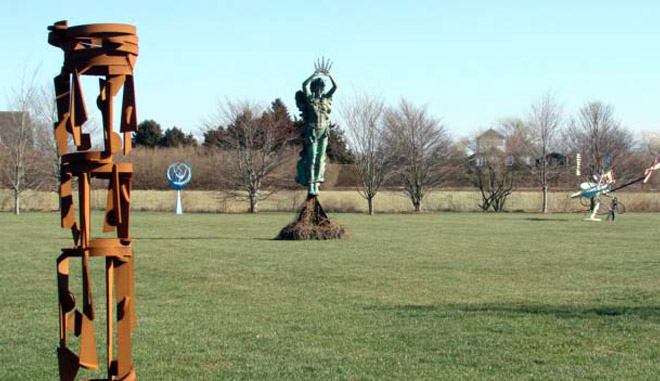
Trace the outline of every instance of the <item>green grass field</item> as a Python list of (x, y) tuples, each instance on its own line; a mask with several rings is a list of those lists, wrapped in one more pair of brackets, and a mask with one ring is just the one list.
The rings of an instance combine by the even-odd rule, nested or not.
[[(657, 380), (660, 373), (660, 258), (658, 251), (660, 215), (630, 213), (620, 216), (615, 224), (582, 222), (582, 215), (493, 214), (463, 213), (380, 215), (335, 214), (336, 220), (352, 231), (350, 240), (327, 242), (279, 242), (270, 240), (292, 218), (292, 214), (231, 215), (223, 214), (188, 214), (177, 218), (168, 213), (135, 212), (132, 219), (135, 237), (138, 327), (133, 337), (133, 357), (140, 380), (509, 380)], [(69, 232), (60, 229), (57, 213), (27, 213), (18, 217), (0, 212), (0, 291), (3, 303), (0, 312), (0, 380), (56, 380), (57, 313), (55, 263), (59, 248), (70, 245)], [(105, 356), (101, 259), (94, 266), (99, 361)], [(74, 265), (71, 272), (79, 276), (79, 267)], [(85, 377), (103, 376), (86, 372)]]

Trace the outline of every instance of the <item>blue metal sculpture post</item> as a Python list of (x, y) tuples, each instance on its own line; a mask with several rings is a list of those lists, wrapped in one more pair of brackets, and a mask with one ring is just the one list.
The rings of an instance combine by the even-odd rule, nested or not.
[(172, 164), (168, 167), (167, 174), (167, 178), (171, 188), (177, 191), (176, 215), (181, 215), (182, 213), (181, 195), (180, 191), (188, 184), (192, 177), (192, 171), (189, 165), (185, 163), (181, 162), (177, 162)]

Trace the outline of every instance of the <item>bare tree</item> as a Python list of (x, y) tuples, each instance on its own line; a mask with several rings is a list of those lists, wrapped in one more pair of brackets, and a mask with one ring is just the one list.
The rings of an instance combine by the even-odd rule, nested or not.
[[(520, 156), (526, 152), (523, 144), (511, 144), (521, 139), (525, 140), (526, 127), (522, 120), (515, 118), (510, 118), (499, 121), (499, 135), (485, 138), (491, 142), (478, 144), (479, 138), (484, 139), (484, 134), (479, 133), (474, 136), (463, 140), (464, 148), (473, 153), (465, 163), (467, 166), (466, 171), (469, 181), (480, 193), (481, 201), (478, 205), (481, 210), (485, 212), (491, 209), (496, 212), (502, 211), (507, 200), (514, 190), (516, 175), (525, 166)], [(507, 142), (503, 145), (494, 143), (502, 140)]]
[(653, 157), (657, 157), (660, 153), (660, 132), (652, 131), (644, 131), (642, 134), (641, 139), (643, 143), (643, 147), (647, 153)]
[(512, 194), (514, 186), (514, 172), (513, 165), (508, 165), (506, 155), (502, 153), (493, 153), (485, 157), (481, 157), (478, 163), (471, 169), (473, 173), (472, 179), (474, 185), (480, 192), (482, 202), (479, 205), (480, 209), (485, 212), (492, 208), (496, 212), (502, 211), (509, 196)]
[(235, 102), (229, 100), (219, 105), (217, 113), (207, 125), (207, 130), (215, 130), (214, 134), (218, 147), (224, 150), (227, 165), (222, 169), (221, 174), (225, 180), (224, 191), (230, 196), (241, 199), (246, 199), (249, 203), (249, 210), (252, 214), (257, 211), (258, 202), (267, 198), (282, 187), (290, 175), (283, 168), (284, 164), (290, 162), (294, 156), (293, 147), (289, 144), (294, 137), (287, 130), (280, 128), (272, 113), (253, 102), (247, 101), (239, 101)]
[(531, 139), (532, 141), (531, 131), (529, 123), (521, 118), (515, 117), (509, 117), (498, 120), (496, 131), (505, 137), (505, 149), (508, 154), (518, 158), (523, 158), (531, 155)]
[(391, 173), (391, 163), (387, 148), (387, 142), (385, 132), (385, 105), (381, 99), (364, 94), (356, 94), (353, 100), (342, 108), (340, 113), (342, 121), (348, 132), (348, 144), (354, 155), (354, 164), (358, 177), (356, 185), (359, 194), (367, 200), (369, 215), (374, 215), (374, 199), (384, 182)]
[(395, 172), (400, 178), (404, 190), (410, 199), (416, 212), (420, 212), (423, 200), (428, 191), (441, 185), (446, 179), (451, 170), (449, 164), (454, 153), (450, 139), (444, 127), (439, 120), (429, 115), (427, 107), (416, 107), (403, 98), (397, 107), (387, 112), (385, 122), (389, 150), (392, 156), (392, 162), (395, 167)]
[(2, 113), (0, 133), (0, 166), (1, 176), (0, 180), (13, 191), (14, 205), (14, 213), (19, 216), (21, 209), (21, 195), (25, 190), (38, 188), (43, 183), (43, 162), (38, 151), (38, 137), (34, 115), (36, 109), (38, 88), (35, 83), (36, 75), (28, 76), (24, 74), (18, 87), (12, 90), (8, 100), (9, 108), (15, 111)]
[(32, 119), (35, 137), (35, 149), (40, 153), (40, 159), (43, 163), (42, 167), (44, 171), (44, 183), (49, 188), (59, 190), (61, 171), (61, 162), (54, 133), (54, 124), (57, 120), (57, 111), (54, 88), (51, 84), (39, 87), (35, 92), (34, 97), (34, 105), (32, 108)]
[(588, 102), (578, 111), (577, 118), (570, 123), (567, 131), (569, 147), (576, 153), (580, 153), (582, 157), (582, 172), (589, 176), (602, 174), (608, 167), (616, 168), (617, 177), (624, 178), (632, 178), (634, 170), (626, 164), (631, 160), (635, 142), (632, 134), (621, 126), (614, 116), (614, 107), (600, 102)]
[[(54, 124), (58, 121), (57, 108), (54, 87), (49, 83), (46, 85), (38, 86), (34, 93), (34, 99), (30, 108), (30, 113), (33, 133), (34, 135), (33, 148), (38, 154), (39, 166), (41, 170), (42, 181), (41, 188), (60, 192), (61, 160), (58, 150), (54, 130)], [(94, 137), (102, 138), (102, 130), (96, 118), (91, 115), (85, 124), (85, 131)], [(68, 142), (70, 153), (76, 149), (73, 143), (72, 138), (69, 134)]]
[(542, 212), (547, 214), (548, 208), (548, 189), (550, 182), (558, 177), (560, 169), (563, 163), (553, 160), (549, 156), (557, 146), (561, 131), (562, 121), (563, 119), (561, 106), (557, 103), (551, 94), (547, 93), (531, 106), (528, 117), (530, 152), (535, 160), (535, 168), (542, 191)]

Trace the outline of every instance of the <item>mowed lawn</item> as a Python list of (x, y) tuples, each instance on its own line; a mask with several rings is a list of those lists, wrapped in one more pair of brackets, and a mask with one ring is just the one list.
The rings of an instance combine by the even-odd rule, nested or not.
[[(280, 242), (270, 240), (294, 216), (290, 214), (231, 215), (225, 214), (188, 214), (178, 217), (165, 213), (134, 212), (132, 222), (135, 244), (138, 327), (133, 336), (133, 357), (140, 380), (607, 380), (657, 380), (660, 376), (660, 214), (622, 214), (614, 224), (585, 222), (582, 215), (446, 213), (369, 216), (337, 213), (333, 216), (352, 233), (349, 240), (326, 242)], [(17, 217), (3, 212), (0, 216), (0, 347), (0, 380), (56, 380), (57, 315), (55, 261), (60, 248), (70, 244), (70, 234), (60, 228), (57, 213), (28, 213)], [(93, 261), (99, 359), (104, 362), (104, 311), (102, 259)], [(79, 279), (81, 267), (73, 261), (72, 272)], [(84, 377), (103, 377), (103, 373), (82, 372)], [(92, 221), (100, 231), (99, 212)]]

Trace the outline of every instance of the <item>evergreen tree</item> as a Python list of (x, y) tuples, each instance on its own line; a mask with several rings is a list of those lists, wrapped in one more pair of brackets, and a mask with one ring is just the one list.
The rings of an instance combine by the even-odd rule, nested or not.
[(223, 126), (216, 127), (218, 128), (206, 130), (203, 134), (204, 139), (202, 144), (206, 147), (212, 147), (225, 148), (224, 141), (226, 141), (226, 131)]
[(327, 151), (326, 152), (329, 160), (334, 163), (343, 164), (352, 164), (354, 161), (354, 156), (348, 146), (344, 132), (336, 123), (329, 123), (329, 134)]
[(158, 146), (167, 147), (191, 146), (195, 146), (198, 144), (192, 134), (186, 134), (180, 129), (176, 127), (171, 128), (166, 130)]
[(141, 146), (153, 148), (159, 146), (163, 135), (161, 127), (156, 121), (152, 120), (143, 120), (138, 126), (138, 128), (133, 137), (132, 141), (134, 146)]
[(291, 138), (298, 135), (294, 127), (294, 121), (292, 120), (287, 108), (280, 98), (276, 98), (271, 104), (270, 110), (265, 113), (264, 119), (268, 119), (268, 123), (273, 124), (280, 140), (287, 140), (290, 144)]
[[(242, 138), (243, 125), (256, 123), (262, 125), (262, 131), (268, 129), (275, 139), (275, 143), (279, 145), (292, 144), (292, 137), (297, 137), (298, 134), (294, 127), (294, 123), (289, 114), (288, 109), (284, 103), (278, 98), (272, 102), (270, 108), (265, 111), (257, 118), (251, 114), (242, 114), (236, 115), (236, 119), (230, 124), (225, 126), (219, 126), (214, 129), (210, 129), (204, 132), (204, 140), (203, 145), (209, 147), (213, 146), (223, 149), (227, 149), (233, 146), (227, 143), (236, 139), (242, 143), (245, 139)], [(257, 132), (251, 138), (254, 144), (258, 147), (265, 136)]]

